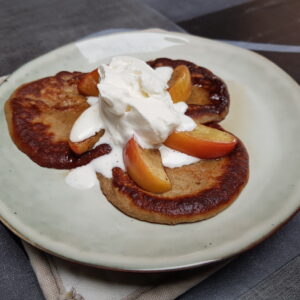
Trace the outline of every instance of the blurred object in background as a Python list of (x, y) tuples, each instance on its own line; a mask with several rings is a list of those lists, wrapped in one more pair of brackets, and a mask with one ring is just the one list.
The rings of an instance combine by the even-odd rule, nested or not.
[(253, 0), (199, 0), (183, 0), (179, 1), (169, 0), (139, 0), (150, 6), (175, 22), (178, 22), (196, 17), (214, 12), (245, 3), (253, 1)]

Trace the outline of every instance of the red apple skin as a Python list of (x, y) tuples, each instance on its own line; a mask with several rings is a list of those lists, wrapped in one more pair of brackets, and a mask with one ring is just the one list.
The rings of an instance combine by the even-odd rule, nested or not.
[(141, 148), (132, 137), (128, 142), (124, 148), (123, 153), (123, 157), (125, 166), (128, 174), (133, 180), (138, 185), (143, 189), (150, 192), (155, 193), (162, 193), (166, 192), (170, 190), (172, 186), (162, 165), (161, 160), (160, 154), (158, 150), (145, 149)]
[[(198, 125), (194, 131), (188, 132), (175, 132), (170, 135), (164, 143), (168, 147), (183, 153), (196, 157), (203, 159), (211, 159), (221, 157), (226, 155), (232, 151), (235, 147), (237, 143), (237, 139), (232, 135), (226, 132), (217, 129), (202, 125)], [(202, 134), (204, 129), (205, 133), (204, 135)]]

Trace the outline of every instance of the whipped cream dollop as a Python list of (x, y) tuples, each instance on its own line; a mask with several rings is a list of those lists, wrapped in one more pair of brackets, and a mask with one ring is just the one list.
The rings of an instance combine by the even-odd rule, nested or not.
[[(105, 129), (104, 135), (95, 146), (104, 143), (111, 144), (112, 150), (109, 154), (94, 159), (87, 170), (91, 173), (91, 168), (109, 178), (112, 176), (112, 168), (119, 167), (125, 170), (123, 159), (123, 149), (130, 138), (134, 137), (140, 146), (144, 148), (156, 148), (161, 150), (163, 165), (170, 167), (175, 167), (193, 163), (199, 160), (178, 152), (171, 151), (162, 144), (173, 131), (192, 131), (196, 126), (195, 122), (189, 117), (185, 115), (188, 105), (182, 101), (174, 104), (168, 91), (168, 82), (173, 72), (173, 68), (165, 67), (153, 69), (143, 61), (133, 57), (121, 56), (113, 58), (109, 65), (103, 64), (99, 66), (100, 82), (98, 86), (100, 96), (98, 100), (91, 96), (87, 101), (91, 106), (77, 119), (71, 131), (70, 138), (72, 142), (80, 142), (92, 136), (101, 129)], [(77, 186), (70, 178), (76, 178), (76, 182), (83, 172), (83, 168), (72, 170), (67, 177), (67, 182), (73, 186)], [(172, 158), (178, 160), (174, 163), (171, 162)]]
[(100, 96), (100, 100), (97, 107), (94, 103), (87, 111), (85, 111), (75, 123), (72, 129), (70, 139), (74, 142), (79, 142), (93, 135), (103, 127), (113, 139), (114, 144), (124, 146), (133, 135), (139, 144), (145, 148), (151, 148), (160, 146), (173, 131), (186, 131), (193, 130), (196, 126), (193, 120), (184, 114), (187, 108), (187, 104), (183, 102), (174, 104), (167, 90), (168, 86), (167, 83), (171, 76), (172, 72), (172, 68), (166, 67), (159, 68), (155, 70), (138, 58), (122, 56), (113, 58), (109, 65), (100, 65), (99, 70), (99, 74), (101, 79), (98, 85)]

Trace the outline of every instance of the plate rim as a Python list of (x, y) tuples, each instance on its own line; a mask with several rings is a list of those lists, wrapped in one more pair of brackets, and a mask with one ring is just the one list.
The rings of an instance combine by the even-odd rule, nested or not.
[(179, 266), (158, 268), (142, 268), (138, 269), (134, 268), (122, 268), (110, 267), (105, 265), (97, 264), (90, 263), (65, 256), (62, 255), (45, 248), (37, 243), (32, 241), (23, 235), (11, 225), (0, 215), (0, 220), (5, 227), (15, 234), (21, 239), (32, 246), (46, 253), (54, 256), (58, 258), (63, 259), (69, 262), (77, 263), (81, 265), (101, 269), (112, 271), (126, 272), (133, 273), (131, 272), (142, 273), (164, 272), (181, 271), (188, 270), (196, 268), (205, 266), (210, 264), (224, 261), (231, 258), (234, 258), (247, 251), (250, 250), (258, 245), (272, 236), (278, 231), (300, 212), (300, 204), (298, 209), (292, 213), (289, 217), (282, 222), (277, 225), (273, 227), (273, 229), (259, 239), (253, 242), (236, 252), (222, 257), (210, 260), (197, 263), (189, 264), (183, 266)]

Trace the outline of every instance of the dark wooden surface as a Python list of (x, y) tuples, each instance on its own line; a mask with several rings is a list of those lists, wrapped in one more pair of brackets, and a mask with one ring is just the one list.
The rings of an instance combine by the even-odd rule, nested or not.
[[(300, 0), (258, 0), (214, 13), (177, 23), (188, 32), (197, 35), (215, 39), (226, 40), (245, 41), (259, 43), (268, 43), (286, 45), (300, 45)], [(288, 53), (264, 51), (256, 51), (277, 64), (293, 77), (296, 81), (300, 82), (300, 53)]]
[(184, 21), (178, 24), (189, 32), (198, 35), (216, 39), (223, 39), (238, 40), (256, 42), (280, 44), (300, 44), (300, 36), (299, 32), (300, 20), (300, 0), (258, 0), (214, 13)]

